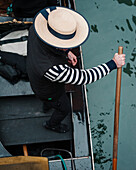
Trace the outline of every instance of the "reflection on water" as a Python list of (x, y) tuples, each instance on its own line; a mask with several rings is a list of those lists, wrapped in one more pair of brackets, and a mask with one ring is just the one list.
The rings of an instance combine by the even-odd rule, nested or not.
[(133, 58), (131, 59), (130, 60), (134, 62), (136, 57), (136, 48), (134, 48), (131, 54)]
[[(132, 76), (134, 74), (136, 78), (136, 65), (132, 63), (131, 65), (128, 61), (128, 63), (126, 63), (126, 68), (123, 68), (124, 73), (128, 74), (131, 78), (131, 74)], [(132, 58), (129, 59), (133, 62), (134, 62), (136, 57), (136, 48), (134, 48), (131, 54)]]
[(136, 26), (136, 16), (133, 16), (132, 14), (132, 20)]
[(98, 30), (97, 25), (91, 25), (91, 31), (90, 29), (91, 33), (93, 31), (97, 33), (98, 33)]
[(124, 73), (128, 74), (131, 78), (131, 74), (134, 72), (132, 71), (133, 69), (130, 65), (130, 63), (127, 63), (126, 66), (126, 68), (123, 68)]
[(127, 24), (130, 31), (133, 31), (133, 28), (132, 28), (130, 23), (128, 19), (126, 19)]

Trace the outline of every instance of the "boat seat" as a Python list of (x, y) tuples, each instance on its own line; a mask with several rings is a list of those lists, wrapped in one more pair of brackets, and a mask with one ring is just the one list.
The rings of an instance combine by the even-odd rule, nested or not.
[[(15, 86), (12, 85), (7, 81), (1, 77), (0, 78), (0, 83), (2, 88), (0, 91), (0, 140), (3, 144), (5, 146), (28, 144), (47, 142), (50, 142), (66, 140), (72, 140), (72, 125), (71, 116), (67, 117), (64, 121), (64, 123), (68, 124), (70, 127), (70, 131), (67, 133), (63, 134), (59, 134), (49, 130), (44, 128), (42, 125), (45, 121), (49, 120), (52, 114), (52, 111), (46, 112), (48, 113), (43, 113), (43, 102), (41, 102), (38, 98), (37, 99), (33, 93), (29, 82), (25, 82), (21, 81), (14, 85)], [(67, 86), (67, 91), (71, 93), (74, 90), (70, 87), (72, 86)]]
[[(34, 95), (34, 94), (30, 86), (30, 83), (28, 82), (20, 81), (14, 85), (11, 84), (6, 80), (0, 76), (0, 82), (2, 89), (1, 91), (0, 89), (0, 97), (16, 96), (32, 95)], [(65, 86), (66, 92), (74, 92), (75, 90), (74, 91), (74, 86), (70, 85), (67, 85)]]
[(1, 158), (0, 161), (0, 169), (5, 170), (26, 170), (24, 169), (29, 170), (49, 170), (49, 168), (48, 159), (45, 157), (39, 157), (23, 156), (18, 156), (16, 157), (11, 157)]

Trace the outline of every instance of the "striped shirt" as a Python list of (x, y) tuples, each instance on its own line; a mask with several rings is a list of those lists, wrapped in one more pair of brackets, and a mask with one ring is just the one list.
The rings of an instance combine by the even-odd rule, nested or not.
[(90, 69), (82, 69), (72, 68), (67, 65), (68, 64), (58, 65), (54, 66), (47, 70), (44, 75), (45, 77), (53, 82), (56, 82), (68, 84), (83, 85), (92, 83), (104, 77), (109, 74), (112, 70), (116, 68), (116, 65), (114, 61), (112, 60), (104, 64), (99, 65)]

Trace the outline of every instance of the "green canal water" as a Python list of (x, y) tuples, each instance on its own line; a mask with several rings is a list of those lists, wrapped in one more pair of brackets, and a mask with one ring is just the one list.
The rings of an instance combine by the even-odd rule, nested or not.
[[(122, 70), (122, 76), (121, 99), (120, 110), (119, 133), (118, 158), (118, 170), (136, 170), (136, 102), (136, 0), (76, 0), (76, 7), (78, 12), (85, 16), (89, 23), (91, 28), (90, 35), (88, 39), (82, 47), (83, 52), (84, 62), (85, 68), (89, 68), (105, 62), (109, 61), (118, 50), (118, 46), (124, 46), (124, 52), (126, 55), (126, 64)], [(93, 149), (95, 160), (95, 169), (98, 170), (104, 169), (105, 170), (112, 170), (112, 161), (113, 139), (114, 115), (115, 97), (116, 75), (116, 69), (106, 77), (94, 83), (87, 86), (89, 108), (90, 114), (91, 128), (93, 144)]]

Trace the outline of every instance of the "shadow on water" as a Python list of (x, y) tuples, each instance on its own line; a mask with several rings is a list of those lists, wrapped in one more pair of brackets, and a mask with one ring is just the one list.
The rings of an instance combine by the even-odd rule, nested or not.
[(133, 31), (133, 29), (128, 19), (126, 19), (127, 24), (130, 31)]
[(91, 29), (90, 32), (93, 32), (91, 31), (98, 33), (98, 30), (97, 25), (91, 25)]
[(130, 0), (117, 0), (119, 4), (123, 4), (121, 3), (128, 5), (128, 6), (132, 6), (132, 5), (136, 6), (136, 0), (134, 2), (134, 3)]
[(127, 63), (126, 68), (123, 68), (124, 73), (128, 74), (130, 76), (130, 78), (133, 72), (132, 70), (134, 69), (130, 66), (130, 63)]
[[(94, 157), (95, 163), (99, 164), (101, 169), (103, 170), (104, 169), (104, 165), (102, 165), (108, 162), (111, 162), (112, 165), (112, 161), (110, 153), (107, 157), (107, 153), (105, 152), (104, 151), (103, 146), (104, 142), (103, 138), (106, 133), (108, 133), (108, 129), (107, 131), (108, 128), (104, 122), (104, 118), (102, 119), (101, 119), (97, 121), (97, 125), (91, 129), (91, 131), (93, 139), (96, 139), (97, 141), (97, 142), (94, 147)], [(102, 117), (107, 116), (105, 115), (110, 115), (110, 113), (108, 112), (104, 113), (102, 111), (99, 115)], [(111, 137), (111, 135), (108, 136)]]
[[(130, 78), (132, 74), (134, 74), (136, 79), (136, 67), (133, 63), (133, 66), (132, 63), (131, 63), (131, 65), (129, 61), (127, 64), (126, 62), (126, 67), (123, 68), (123, 72), (130, 76)], [(132, 61), (130, 62), (134, 62), (136, 58), (136, 48), (134, 48), (131, 54), (132, 58), (129, 59)]]

